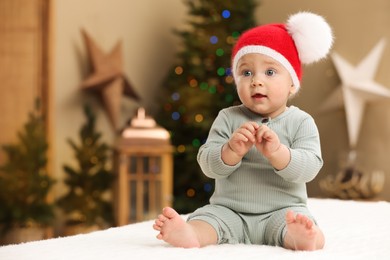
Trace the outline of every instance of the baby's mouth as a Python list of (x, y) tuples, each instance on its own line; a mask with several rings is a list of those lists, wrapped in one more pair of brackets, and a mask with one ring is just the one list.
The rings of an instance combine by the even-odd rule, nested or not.
[(255, 93), (257, 94), (252, 95), (252, 98), (254, 98), (258, 99), (267, 97), (268, 96), (259, 93)]

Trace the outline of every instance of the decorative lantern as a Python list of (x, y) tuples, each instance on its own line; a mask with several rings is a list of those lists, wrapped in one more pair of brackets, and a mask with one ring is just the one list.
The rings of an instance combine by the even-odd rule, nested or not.
[(123, 131), (115, 147), (115, 157), (117, 177), (115, 183), (115, 207), (116, 221), (118, 226), (150, 219), (156, 217), (163, 207), (172, 205), (173, 178), (173, 161), (172, 154), (173, 148), (170, 143), (170, 136), (168, 131), (156, 125), (155, 120), (145, 116), (145, 111), (142, 107), (138, 111), (137, 117), (132, 119), (130, 126)]

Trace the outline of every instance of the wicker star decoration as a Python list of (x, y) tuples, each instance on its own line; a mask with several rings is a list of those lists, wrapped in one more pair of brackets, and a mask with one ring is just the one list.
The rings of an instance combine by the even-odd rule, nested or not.
[(346, 60), (336, 53), (332, 54), (331, 57), (338, 72), (341, 79), (341, 84), (325, 101), (319, 109), (323, 112), (342, 107), (344, 106), (346, 114), (348, 134), (350, 147), (352, 149), (356, 148), (361, 127), (365, 108), (367, 104), (384, 99), (390, 99), (390, 89), (374, 81), (374, 77), (385, 46), (386, 41), (384, 39), (379, 42), (363, 60), (356, 66), (350, 65)]
[(101, 96), (103, 102), (107, 113), (114, 129), (118, 131), (120, 118), (120, 110), (121, 100), (123, 95), (130, 97), (138, 101), (139, 97), (136, 93), (126, 77), (123, 69), (122, 50), (122, 45), (120, 40), (109, 53), (104, 53), (92, 39), (85, 30), (81, 30), (83, 35), (87, 49), (88, 54), (92, 67), (93, 73), (86, 78), (81, 84), (81, 88), (98, 92)]

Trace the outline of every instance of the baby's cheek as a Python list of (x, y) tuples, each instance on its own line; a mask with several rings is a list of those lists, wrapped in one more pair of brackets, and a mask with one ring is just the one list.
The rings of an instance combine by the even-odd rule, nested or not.
[(236, 86), (239, 87), (242, 81), (242, 77), (241, 76), (237, 76), (235, 79)]

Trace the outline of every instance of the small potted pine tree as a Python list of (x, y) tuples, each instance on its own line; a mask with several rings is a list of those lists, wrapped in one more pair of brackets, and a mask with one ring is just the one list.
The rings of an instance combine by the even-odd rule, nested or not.
[(29, 118), (22, 131), (18, 132), (18, 143), (5, 145), (2, 148), (8, 158), (4, 164), (0, 166), (0, 230), (2, 239), (1, 243), (6, 244), (24, 242), (41, 239), (45, 238), (45, 230), (51, 225), (54, 218), (54, 205), (48, 201), (48, 196), (51, 188), (55, 181), (49, 175), (47, 169), (47, 154), (48, 144), (46, 138), (44, 121), (38, 109), (40, 103), (37, 103), (37, 109), (29, 114)]
[(84, 233), (99, 229), (104, 228), (112, 224), (113, 220), (113, 209), (108, 195), (113, 181), (113, 174), (109, 165), (110, 154), (111, 150), (108, 145), (101, 141), (101, 134), (95, 130), (95, 123), (96, 119), (90, 107), (87, 104), (84, 108), (84, 112), (87, 119), (86, 123), (81, 128), (79, 133), (80, 145), (69, 139), (68, 142), (74, 151), (75, 158), (77, 162), (78, 166), (74, 167), (65, 164), (63, 168), (66, 174), (65, 181), (68, 191), (57, 201), (59, 206), (64, 212), (66, 216), (64, 235), (71, 235), (79, 233)]

